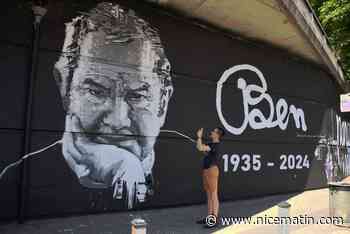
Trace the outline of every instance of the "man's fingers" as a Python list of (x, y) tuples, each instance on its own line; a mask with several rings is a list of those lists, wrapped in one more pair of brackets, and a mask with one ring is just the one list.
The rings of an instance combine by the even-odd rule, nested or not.
[(88, 155), (90, 151), (92, 151), (94, 150), (89, 148), (92, 144), (87, 137), (87, 136), (86, 132), (85, 134), (82, 128), (81, 123), (78, 117), (74, 115), (72, 115), (71, 120), (72, 133), (76, 135), (74, 143), (79, 151), (84, 155)]
[(81, 159), (81, 155), (80, 154), (76, 149), (73, 143), (73, 138), (70, 132), (65, 132), (67, 133), (64, 133), (62, 148), (63, 152), (63, 155), (66, 161), (72, 170), (76, 173), (79, 178), (85, 176), (90, 173), (89, 169), (84, 165), (79, 165), (79, 160)]
[(73, 114), (71, 116), (71, 131), (74, 132), (81, 132), (81, 128), (79, 119)]
[(147, 189), (145, 181), (144, 172), (141, 163), (137, 158), (128, 157), (123, 160), (123, 162), (114, 175), (113, 181), (114, 189), (114, 193), (113, 195), (115, 199), (119, 199), (123, 198), (127, 200), (128, 208), (132, 208), (136, 200), (140, 201), (144, 201)]
[[(70, 114), (66, 116), (66, 131), (67, 135), (70, 139), (69, 140), (70, 143), (75, 144), (80, 143), (77, 141), (85, 141), (85, 137), (83, 132), (82, 129), (80, 121), (77, 116), (73, 114)], [(74, 148), (78, 148), (78, 150), (80, 150), (79, 147), (78, 147), (74, 145)], [(85, 153), (87, 152), (83, 152), (81, 153)], [(67, 134), (70, 133), (70, 135)]]
[(121, 180), (119, 179), (121, 178), (114, 177), (113, 182), (114, 187), (113, 198), (118, 199), (122, 199), (123, 197), (123, 186), (124, 182)]
[(146, 156), (141, 162), (142, 168), (143, 166), (144, 172), (145, 174), (149, 174), (153, 171), (152, 170), (155, 160), (155, 156), (153, 151), (149, 153)]
[(136, 188), (136, 182), (132, 183), (134, 184), (130, 184), (128, 185), (127, 194), (127, 201), (128, 207), (129, 209), (133, 208), (134, 203), (135, 199), (136, 191), (135, 192)]
[(77, 144), (81, 144), (83, 145), (90, 141), (88, 139), (85, 134), (82, 128), (81, 123), (79, 119), (76, 115), (72, 115), (71, 119), (71, 123), (72, 131), (73, 132), (77, 135)]
[(146, 197), (146, 193), (148, 192), (148, 188), (146, 184), (146, 180), (145, 182), (140, 182), (136, 184), (136, 193), (135, 195), (138, 201), (140, 202), (144, 202)]
[(66, 132), (64, 133), (63, 142), (63, 151), (67, 153), (67, 154), (72, 156), (73, 157), (75, 161), (79, 162), (82, 160), (82, 156), (81, 153), (76, 147), (74, 143), (74, 139), (72, 133), (70, 132)]

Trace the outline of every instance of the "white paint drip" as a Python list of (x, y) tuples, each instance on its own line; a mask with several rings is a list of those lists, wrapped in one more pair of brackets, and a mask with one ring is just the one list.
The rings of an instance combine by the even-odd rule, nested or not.
[(160, 132), (164, 132), (173, 133), (181, 136), (189, 140), (194, 143), (196, 142), (194, 139), (186, 135), (174, 130), (160, 130)]
[(0, 174), (0, 180), (1, 180), (3, 176), (4, 176), (8, 169), (9, 169), (18, 165), (26, 159), (39, 153), (43, 152), (56, 145), (63, 142), (61, 141), (63, 140), (59, 140), (41, 149), (27, 154), (22, 157), (22, 158), (15, 162), (11, 164), (4, 168)]

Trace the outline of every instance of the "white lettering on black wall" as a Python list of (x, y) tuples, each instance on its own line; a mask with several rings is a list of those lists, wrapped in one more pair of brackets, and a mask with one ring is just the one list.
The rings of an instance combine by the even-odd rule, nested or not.
[[(226, 129), (228, 131), (235, 135), (239, 135), (244, 132), (248, 125), (253, 129), (273, 128), (277, 126), (282, 130), (286, 129), (288, 124), (290, 115), (293, 115), (296, 128), (300, 128), (305, 132), (307, 131), (307, 127), (303, 110), (292, 105), (288, 106), (286, 99), (280, 98), (277, 102), (275, 107), (271, 97), (267, 92), (267, 83), (261, 71), (255, 67), (251, 65), (244, 64), (235, 66), (225, 71), (221, 77), (217, 84), (216, 97), (216, 106), (218, 115), (221, 122)], [(248, 84), (244, 78), (238, 78), (237, 83), (237, 88), (241, 90), (243, 99), (243, 103), (244, 119), (240, 126), (236, 127), (229, 123), (228, 123), (223, 114), (222, 109), (222, 88), (224, 84), (229, 78), (233, 74), (238, 71), (242, 71), (243, 70), (248, 70), (254, 72), (261, 82), (261, 86), (254, 84)], [(252, 108), (264, 100), (268, 102), (269, 108), (269, 116), (264, 116), (263, 112), (258, 108)], [(260, 94), (254, 97), (250, 94), (253, 92)]]

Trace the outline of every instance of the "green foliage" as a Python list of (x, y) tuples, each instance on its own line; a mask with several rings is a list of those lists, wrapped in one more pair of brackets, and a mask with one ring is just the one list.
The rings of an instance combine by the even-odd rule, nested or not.
[(333, 49), (335, 50), (336, 54), (340, 59), (345, 72), (346, 78), (350, 80), (350, 0), (310, 0), (310, 1), (324, 28), (328, 36), (328, 38)]

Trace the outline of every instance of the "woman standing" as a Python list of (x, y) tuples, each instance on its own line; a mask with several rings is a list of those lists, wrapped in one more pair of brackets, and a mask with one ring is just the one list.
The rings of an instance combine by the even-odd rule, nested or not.
[[(197, 131), (197, 148), (199, 151), (204, 153), (203, 164), (202, 176), (203, 182), (203, 187), (206, 192), (207, 198), (208, 212), (207, 217), (211, 216), (215, 216), (215, 223), (218, 216), (219, 207), (218, 192), (219, 165), (220, 143), (221, 138), (224, 136), (225, 132), (222, 128), (218, 127), (211, 131), (209, 137), (211, 142), (207, 144), (203, 144), (202, 140), (203, 134), (203, 127)], [(205, 218), (198, 221), (197, 223), (206, 224), (207, 227), (211, 227), (216, 226), (212, 223), (208, 226), (208, 222)]]

